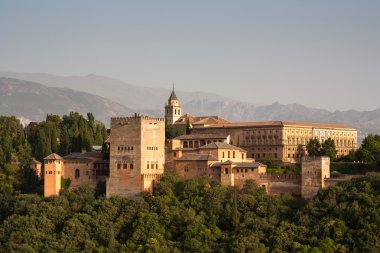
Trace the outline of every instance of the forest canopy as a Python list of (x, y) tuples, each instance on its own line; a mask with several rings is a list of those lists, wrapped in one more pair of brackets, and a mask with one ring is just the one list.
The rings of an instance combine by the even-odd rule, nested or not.
[(185, 181), (181, 180), (174, 174), (167, 174), (152, 194), (143, 194), (139, 197), (131, 199), (119, 197), (106, 198), (103, 196), (95, 197), (93, 189), (81, 188), (74, 191), (64, 191), (60, 196), (47, 198), (32, 194), (16, 195), (0, 194), (0, 252), (6, 252), (378, 252), (380, 248), (380, 197), (380, 177), (377, 173), (321, 191), (314, 199), (307, 201), (291, 195), (269, 196), (252, 181), (248, 181), (242, 190), (210, 183), (206, 178), (197, 178)]

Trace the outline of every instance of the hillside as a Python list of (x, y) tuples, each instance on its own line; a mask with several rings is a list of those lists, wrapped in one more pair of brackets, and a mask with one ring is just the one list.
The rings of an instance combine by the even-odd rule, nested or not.
[(92, 112), (96, 118), (104, 122), (108, 123), (111, 116), (117, 116), (131, 114), (131, 110), (124, 106), (101, 97), (87, 93), (75, 91), (67, 88), (57, 88), (49, 87), (36, 83), (16, 79), (0, 77), (0, 115), (14, 115), (21, 118), (24, 122), (28, 121), (39, 121), (45, 118), (47, 114), (56, 114), (60, 115), (67, 114), (72, 111), (79, 112), (84, 115), (88, 112)]

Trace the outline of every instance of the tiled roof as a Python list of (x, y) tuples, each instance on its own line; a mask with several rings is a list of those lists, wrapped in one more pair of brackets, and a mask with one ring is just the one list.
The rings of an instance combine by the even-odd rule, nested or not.
[(278, 121), (269, 121), (267, 122), (243, 122), (233, 123), (215, 124), (204, 127), (207, 128), (226, 128), (247, 127), (257, 127), (270, 126), (268, 127), (275, 126), (281, 127), (284, 126), (294, 126), (309, 127), (330, 128), (335, 128), (346, 129), (355, 130), (355, 128), (346, 125), (336, 124), (320, 123), (304, 122), (300, 122)]
[(196, 124), (194, 125), (200, 124), (198, 125), (213, 124), (225, 124), (230, 123), (230, 122), (221, 117), (217, 116), (193, 116), (187, 113), (187, 114), (181, 116), (174, 124), (177, 125), (182, 125), (187, 123), (188, 120), (190, 124)]
[(210, 154), (185, 154), (185, 155), (175, 160), (178, 161), (217, 161), (219, 160), (212, 155)]
[(93, 158), (98, 159), (103, 157), (103, 153), (99, 152), (85, 152), (83, 153), (72, 153), (68, 155), (65, 156), (64, 159), (77, 159), (86, 158), (91, 159)]
[(212, 143), (202, 146), (198, 149), (225, 149), (238, 150), (246, 152), (247, 151), (243, 149), (224, 142), (212, 142)]
[(235, 162), (227, 161), (222, 163), (221, 162), (217, 162), (211, 165), (210, 167), (214, 168), (218, 168), (222, 166), (220, 165), (235, 165), (236, 168), (256, 168), (260, 166), (267, 166), (258, 162)]
[(225, 139), (229, 136), (226, 134), (221, 134), (217, 133), (213, 134), (212, 133), (208, 134), (196, 134), (182, 135), (175, 138), (175, 139), (180, 140), (190, 140), (207, 139)]
[(56, 160), (63, 160), (63, 158), (57, 154), (55, 153), (53, 153), (48, 156), (43, 159)]

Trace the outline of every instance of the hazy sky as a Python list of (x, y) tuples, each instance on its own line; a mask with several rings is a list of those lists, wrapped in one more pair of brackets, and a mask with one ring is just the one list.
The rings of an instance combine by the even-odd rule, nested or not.
[(297, 1), (284, 0), (272, 1), (212, 1), (208, 0), (174, 1), (78, 1), (0, 0), (0, 71), (27, 72), (38, 72), (63, 75), (86, 75), (92, 73), (116, 78), (137, 85), (169, 88), (174, 80), (179, 90), (212, 92), (255, 103), (268, 104), (277, 101), (281, 103), (298, 103), (319, 108), (371, 110), (380, 107), (380, 1), (355, 0)]

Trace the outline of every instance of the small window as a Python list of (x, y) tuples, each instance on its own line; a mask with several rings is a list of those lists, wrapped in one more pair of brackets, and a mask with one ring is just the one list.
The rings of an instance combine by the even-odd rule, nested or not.
[(80, 176), (80, 171), (81, 170), (77, 169), (75, 171), (75, 178), (79, 178)]
[(133, 163), (130, 164), (130, 169), (133, 169)]
[(225, 168), (225, 174), (228, 174), (228, 168)]
[(117, 164), (117, 169), (121, 169), (121, 164)]
[(127, 169), (127, 164), (125, 164), (127, 163), (123, 164), (123, 169)]

